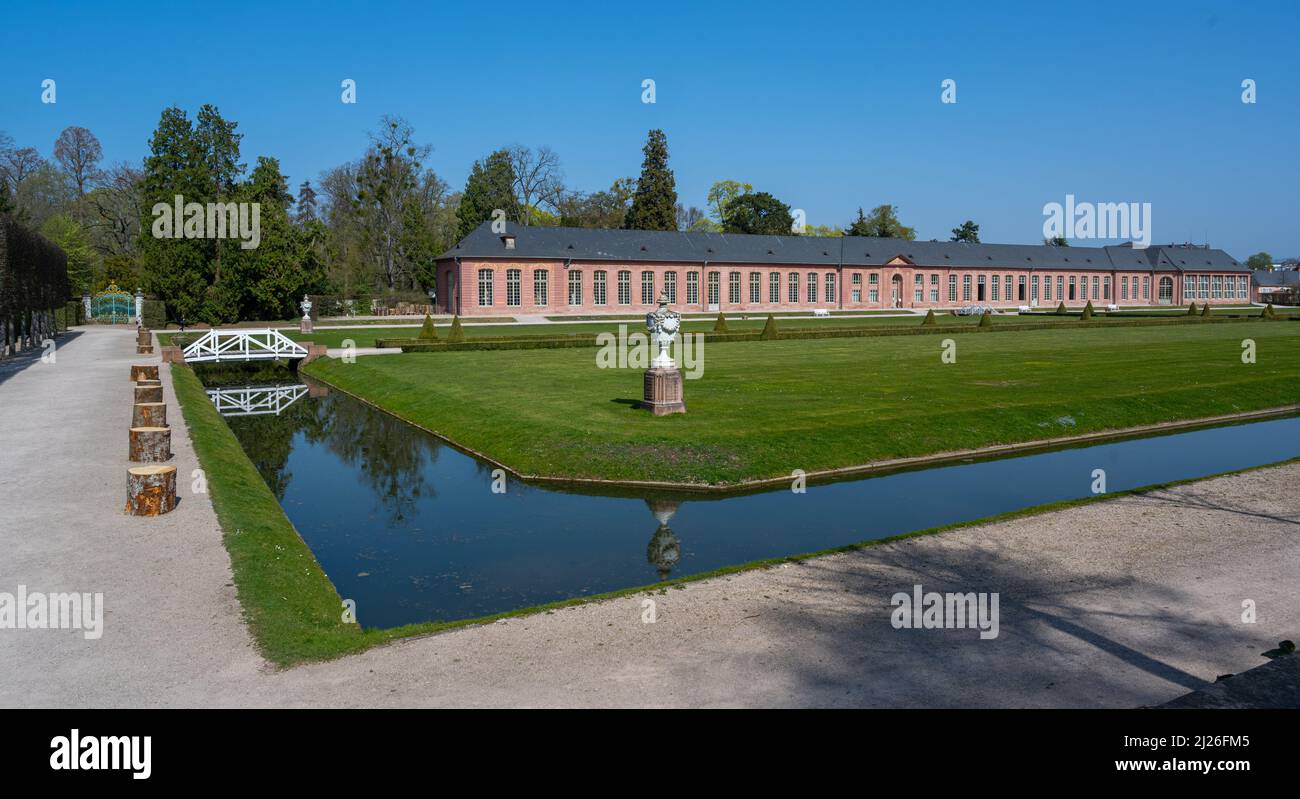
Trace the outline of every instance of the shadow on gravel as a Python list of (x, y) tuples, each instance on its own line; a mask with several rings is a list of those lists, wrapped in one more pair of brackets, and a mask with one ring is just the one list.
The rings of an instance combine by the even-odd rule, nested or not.
[[(37, 346), (8, 357), (0, 358), (0, 385), (16, 374), (24, 370), (33, 364), (39, 364), (41, 357), (46, 351), (43, 347)], [(56, 338), (57, 347), (62, 347), (77, 337), (81, 335), (81, 331), (72, 330), (59, 333)]]
[[(877, 546), (839, 558), (822, 558), (791, 564), (770, 598), (779, 600), (779, 590), (800, 598), (794, 602), (778, 602), (740, 623), (755, 625), (774, 638), (797, 639), (796, 653), (780, 666), (787, 676), (786, 699), (795, 706), (914, 707), (1136, 707), (1150, 703), (1154, 677), (1177, 693), (1203, 688), (1214, 676), (1193, 674), (1175, 663), (1193, 661), (1197, 652), (1228, 652), (1251, 643), (1236, 626), (1219, 624), (1187, 608), (1199, 606), (1192, 593), (1130, 575), (1113, 558), (1085, 572), (1058, 568), (1058, 552), (1031, 553), (991, 540), (918, 547), (930, 538)], [(894, 593), (910, 594), (918, 583), (924, 592), (999, 593), (999, 636), (985, 641), (973, 622), (968, 629), (895, 629), (891, 622)]]

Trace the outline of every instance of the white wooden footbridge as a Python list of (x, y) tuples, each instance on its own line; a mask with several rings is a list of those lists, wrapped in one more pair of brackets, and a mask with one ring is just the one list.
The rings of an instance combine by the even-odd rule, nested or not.
[(268, 329), (214, 329), (207, 331), (198, 339), (186, 346), (183, 351), (185, 363), (266, 360), (296, 360), (306, 358), (309, 353), (307, 347), (292, 340), (279, 331)]

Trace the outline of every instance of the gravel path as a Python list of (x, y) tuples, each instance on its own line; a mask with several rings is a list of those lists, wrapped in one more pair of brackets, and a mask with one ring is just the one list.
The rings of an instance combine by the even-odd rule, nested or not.
[[(0, 458), (0, 590), (103, 592), (106, 609), (104, 636), (94, 641), (73, 630), (0, 630), (0, 706), (644, 706), (1132, 706), (1165, 703), (1224, 674), (1250, 669), (1282, 638), (1300, 640), (1300, 463), (1072, 509), (914, 539), (788, 566), (709, 580), (655, 595), (657, 621), (643, 624), (643, 596), (634, 596), (403, 642), (344, 659), (277, 672), (260, 660), (244, 627), (212, 506), (189, 486), (197, 464), (163, 366), (182, 500), (176, 512), (154, 520), (123, 516), (127, 437), (132, 399), (128, 365), (138, 361), (129, 329), (90, 328), (62, 341), (56, 364), (0, 365)], [(890, 625), (891, 596), (920, 582), (927, 591), (999, 592), (999, 636), (982, 641), (976, 630), (896, 630)], [(1241, 621), (1244, 600), (1255, 602), (1257, 622)]]

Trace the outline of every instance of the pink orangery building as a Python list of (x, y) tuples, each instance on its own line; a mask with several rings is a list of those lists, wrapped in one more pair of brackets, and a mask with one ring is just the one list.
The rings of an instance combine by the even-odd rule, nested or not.
[(641, 312), (654, 308), (660, 291), (666, 291), (673, 309), (685, 312), (747, 312), (921, 308), (949, 309), (977, 303), (1001, 308), (1105, 305), (1132, 306), (1185, 305), (1190, 303), (1245, 304), (1251, 300), (1250, 269), (1221, 250), (1186, 245), (1081, 247), (926, 242), (862, 237), (814, 237), (508, 226), (499, 234), (486, 222), (438, 259), (436, 300), (439, 311), (470, 316), (518, 314), (589, 315)]

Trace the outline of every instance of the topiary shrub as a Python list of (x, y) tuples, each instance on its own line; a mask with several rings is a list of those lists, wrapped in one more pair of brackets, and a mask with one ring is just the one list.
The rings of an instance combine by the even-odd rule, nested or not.
[(728, 332), (728, 329), (725, 317), (722, 312), (719, 312), (712, 331), (716, 333)]
[(932, 326), (937, 324), (933, 309), (929, 309), (922, 323), (922, 326)]
[(1200, 315), (1201, 317), (1205, 318), (1210, 316), (1210, 307), (1207, 301), (1203, 306)]
[(461, 343), (465, 341), (465, 335), (458, 315), (453, 317), (447, 341), (453, 343)]
[(978, 327), (983, 328), (990, 328), (993, 326), (992, 319), (992, 314), (988, 313), (983, 313), (981, 316)]
[(776, 322), (773, 315), (768, 314), (764, 327), (760, 335), (760, 340), (774, 340), (778, 338), (779, 334)]
[(430, 315), (426, 314), (418, 339), (424, 341), (435, 341), (439, 338), (437, 334), (435, 326)]
[(1081, 315), (1081, 321), (1089, 321), (1093, 318), (1094, 312), (1093, 305), (1089, 299)]
[(1064, 302), (1060, 301), (1055, 311), (1056, 315), (1063, 315), (1067, 314), (1067, 309)]
[(1276, 318), (1275, 311), (1270, 301), (1266, 306), (1261, 313), (1261, 318), (1268, 319), (1272, 319)]
[(1188, 315), (1191, 316), (1197, 315), (1197, 307), (1195, 302), (1192, 302), (1189, 307), (1188, 311)]

